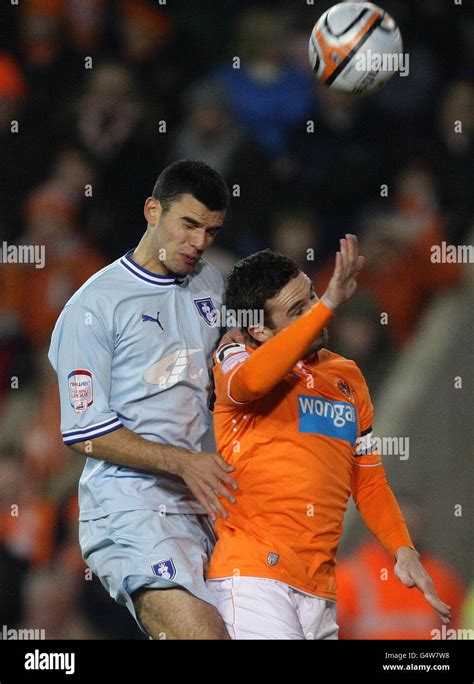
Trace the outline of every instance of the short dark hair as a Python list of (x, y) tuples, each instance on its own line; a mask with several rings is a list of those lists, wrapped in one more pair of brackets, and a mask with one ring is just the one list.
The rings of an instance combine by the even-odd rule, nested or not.
[(266, 307), (267, 300), (276, 296), (285, 285), (299, 274), (300, 268), (289, 258), (268, 248), (238, 261), (232, 269), (227, 278), (224, 299), (226, 308), (235, 312), (247, 310), (258, 311), (264, 311), (266, 325), (270, 327), (274, 324)]
[(207, 207), (210, 211), (220, 211), (228, 208), (230, 201), (230, 193), (224, 180), (219, 173), (203, 162), (188, 160), (181, 160), (171, 164), (161, 172), (153, 188), (152, 197), (159, 201), (166, 212), (174, 201), (184, 194), (189, 194)]

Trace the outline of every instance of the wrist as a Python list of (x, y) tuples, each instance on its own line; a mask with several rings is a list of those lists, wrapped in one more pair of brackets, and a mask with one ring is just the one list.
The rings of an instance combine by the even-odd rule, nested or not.
[(171, 474), (182, 478), (185, 470), (186, 457), (188, 453), (186, 450), (178, 447), (172, 447), (169, 451), (167, 455), (166, 464), (165, 470)]
[(419, 558), (419, 554), (414, 548), (406, 546), (400, 546), (395, 552), (395, 559), (398, 561), (405, 559), (409, 557), (413, 554), (415, 554), (417, 558)]
[(328, 294), (324, 294), (320, 299), (319, 301), (328, 309), (333, 313), (337, 310), (338, 306), (326, 295)]

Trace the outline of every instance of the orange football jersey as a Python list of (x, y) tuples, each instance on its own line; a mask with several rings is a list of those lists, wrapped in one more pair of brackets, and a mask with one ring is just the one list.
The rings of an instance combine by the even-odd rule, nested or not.
[(392, 554), (401, 545), (412, 546), (404, 521), (386, 480), (380, 456), (372, 451), (372, 406), (367, 386), (361, 373), (355, 363), (324, 349), (310, 362), (299, 362), (266, 394), (254, 400), (244, 402), (236, 400), (233, 387), (240, 371), (256, 352), (250, 347), (237, 344), (220, 346), (214, 357), (215, 392), (214, 421), (217, 448), (225, 460), (235, 466), (234, 476), (238, 483), (235, 504), (224, 503), (229, 514), (229, 519), (218, 518), (216, 525), (218, 539), (207, 574), (208, 579), (241, 575), (275, 579), (320, 597), (331, 599), (336, 598), (335, 557), (342, 530), (343, 517), (351, 492), (367, 524)]

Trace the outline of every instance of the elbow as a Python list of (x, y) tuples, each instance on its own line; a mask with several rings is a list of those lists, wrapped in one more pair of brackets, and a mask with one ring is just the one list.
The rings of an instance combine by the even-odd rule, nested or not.
[(237, 392), (237, 401), (249, 401), (258, 399), (267, 394), (270, 388), (265, 387), (261, 379), (256, 375), (247, 378), (239, 383), (240, 385)]
[(256, 376), (255, 377), (249, 378), (246, 384), (246, 393), (252, 397), (253, 399), (258, 398), (264, 395), (268, 390), (263, 385), (261, 379)]

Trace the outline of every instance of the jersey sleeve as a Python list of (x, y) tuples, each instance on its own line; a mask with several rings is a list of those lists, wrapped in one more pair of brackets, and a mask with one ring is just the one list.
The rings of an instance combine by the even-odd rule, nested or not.
[(385, 470), (372, 433), (373, 408), (368, 388), (360, 371), (360, 378), (357, 395), (360, 420), (360, 435), (356, 442), (353, 463), (352, 481), (351, 486), (353, 499), (365, 524), (389, 553), (395, 555), (396, 550), (403, 546), (414, 548), (413, 544), (400, 508), (387, 480)]
[(231, 382), (235, 372), (240, 368), (251, 355), (245, 344), (241, 343), (228, 343), (218, 347), (213, 358), (214, 363), (213, 367), (214, 385), (214, 389), (216, 397), (216, 401), (233, 406), (246, 404), (246, 401), (237, 401), (233, 396), (231, 390)]
[[(242, 404), (259, 399), (267, 394), (290, 372), (293, 367), (303, 356), (314, 340), (321, 332), (328, 321), (333, 317), (333, 313), (322, 301), (318, 301), (311, 309), (273, 337), (262, 344), (250, 354), (246, 349), (247, 356), (241, 358), (242, 362), (238, 367), (233, 369), (229, 377), (226, 393), (234, 404)], [(224, 359), (220, 361), (224, 375), (229, 373), (231, 362)], [(220, 348), (221, 356), (226, 353), (226, 349)]]
[(66, 307), (59, 318), (53, 333), (49, 354), (49, 359), (58, 376), (61, 411), (61, 430), (64, 443), (70, 445), (102, 436), (123, 427), (116, 413), (110, 408), (109, 400), (111, 381), (113, 346), (112, 336), (107, 331), (100, 315), (83, 305), (76, 302)]

